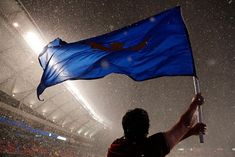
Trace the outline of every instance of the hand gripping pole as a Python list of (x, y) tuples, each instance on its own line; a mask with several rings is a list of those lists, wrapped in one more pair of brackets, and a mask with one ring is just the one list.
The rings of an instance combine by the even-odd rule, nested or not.
[[(197, 77), (193, 76), (194, 87), (195, 93), (196, 94), (200, 93), (200, 90), (199, 81)], [(202, 123), (202, 117), (203, 119), (202, 114), (202, 107), (200, 104), (198, 107), (198, 122), (201, 123)], [(200, 143), (204, 143), (204, 138), (202, 132), (201, 133), (200, 131), (199, 136)]]

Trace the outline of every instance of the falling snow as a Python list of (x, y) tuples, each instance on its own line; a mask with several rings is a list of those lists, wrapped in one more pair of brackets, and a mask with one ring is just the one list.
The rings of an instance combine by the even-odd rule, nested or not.
[[(208, 126), (208, 135), (205, 136), (205, 144), (199, 144), (197, 136), (180, 143), (167, 157), (191, 156), (190, 157), (202, 156), (225, 157), (234, 157), (235, 147), (235, 105), (235, 84), (234, 80), (235, 76), (234, 27), (234, 0), (210, 0), (206, 1), (184, 0), (175, 1), (169, 0), (162, 1), (140, 0), (116, 0), (111, 1), (107, 0), (50, 0), (20, 0), (46, 39), (50, 41), (58, 37), (69, 42), (77, 41), (103, 34), (132, 24), (138, 21), (146, 18), (152, 22), (156, 21), (153, 16), (162, 11), (175, 6), (180, 5), (185, 22), (188, 30), (196, 66), (196, 70), (201, 84), (201, 91), (206, 100), (203, 110), (204, 121)], [(44, 110), (43, 106), (38, 105), (37, 99), (28, 99), (27, 92), (35, 88), (37, 85), (29, 83), (28, 88), (23, 91), (24, 98), (18, 93), (11, 93), (13, 86), (9, 86), (15, 81), (18, 89), (23, 89), (23, 82), (17, 79), (28, 80), (31, 75), (39, 75), (32, 72), (40, 71), (31, 67), (39, 66), (36, 56), (33, 61), (31, 54), (27, 63), (25, 62), (27, 57), (14, 59), (17, 53), (23, 54), (25, 51), (19, 52), (15, 50), (13, 55), (8, 53), (8, 49), (12, 47), (14, 39), (19, 37), (14, 34), (0, 30), (1, 37), (0, 58), (0, 71), (2, 75), (0, 77), (0, 90), (10, 94), (15, 98), (22, 98), (21, 100), (25, 102), (29, 102), (29, 109), (41, 112), (41, 116), (52, 118), (50, 122), (79, 135), (87, 138), (92, 136), (91, 142), (92, 146), (87, 152), (96, 152), (99, 157), (105, 155), (109, 145), (115, 138), (123, 135), (121, 127), (121, 119), (124, 113), (130, 108), (141, 107), (146, 109), (150, 116), (150, 121), (151, 125), (150, 134), (166, 130), (172, 127), (189, 104), (194, 94), (192, 81), (192, 77), (166, 77), (140, 82), (136, 82), (126, 76), (115, 74), (110, 75), (102, 79), (89, 81), (74, 81), (81, 94), (91, 103), (94, 110), (101, 115), (112, 122), (112, 129), (105, 129), (92, 135), (87, 131), (83, 131), (89, 126), (83, 125), (82, 129), (77, 126), (73, 128), (67, 128), (66, 121), (66, 117), (62, 113), (68, 113), (74, 111), (73, 107), (70, 111), (63, 111), (58, 108), (54, 110), (50, 110), (55, 105), (61, 102), (55, 101), (58, 96), (45, 95), (46, 101), (44, 105), (48, 110)], [(78, 125), (85, 124), (84, 118), (89, 117), (89, 114), (77, 114), (75, 118), (79, 119)], [(10, 23), (9, 27), (21, 28), (22, 24), (20, 20), (18, 23)], [(103, 60), (100, 64), (105, 69), (109, 68), (109, 61)], [(66, 97), (65, 106), (75, 100)], [(76, 102), (79, 110), (84, 110), (80, 103)], [(13, 72), (19, 68), (23, 69), (22, 73)], [(127, 59), (131, 63), (135, 59), (130, 56)], [(19, 76), (16, 80), (12, 79), (16, 74)], [(0, 29), (6, 26), (0, 23)], [(59, 114), (53, 118), (54, 114), (58, 112)], [(61, 148), (68, 148), (65, 144)], [(52, 86), (49, 90), (56, 89)], [(41, 146), (46, 145), (42, 141)], [(81, 157), (88, 157), (89, 155), (85, 155)], [(54, 145), (62, 144), (58, 142)], [(11, 39), (7, 40), (10, 35)], [(16, 17), (12, 15), (10, 18)], [(127, 33), (123, 32), (127, 37)]]

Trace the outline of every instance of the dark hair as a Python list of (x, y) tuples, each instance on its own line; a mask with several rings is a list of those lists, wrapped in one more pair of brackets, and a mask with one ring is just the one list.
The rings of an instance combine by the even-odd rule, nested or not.
[(149, 127), (149, 120), (148, 113), (144, 110), (140, 108), (136, 108), (132, 110), (130, 110), (123, 116), (122, 120), (122, 124), (124, 132), (125, 137), (130, 140), (135, 141), (140, 140), (146, 137), (148, 133)]

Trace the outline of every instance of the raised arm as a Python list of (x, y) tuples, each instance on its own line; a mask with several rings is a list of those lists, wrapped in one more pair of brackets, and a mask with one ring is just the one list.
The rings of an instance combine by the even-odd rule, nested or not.
[(203, 97), (199, 94), (197, 94), (193, 99), (189, 107), (185, 113), (181, 116), (179, 121), (168, 131), (167, 130), (164, 134), (167, 142), (170, 148), (171, 149), (183, 139), (187, 137), (187, 132), (189, 136), (190, 135), (189, 132), (192, 128), (193, 124), (193, 116), (196, 110), (198, 105), (202, 105), (204, 101)]

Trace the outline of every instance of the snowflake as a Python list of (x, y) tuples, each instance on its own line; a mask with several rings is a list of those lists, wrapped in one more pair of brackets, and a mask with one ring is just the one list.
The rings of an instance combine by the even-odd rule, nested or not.
[(101, 67), (105, 69), (109, 68), (109, 64), (108, 61), (104, 60), (102, 61), (101, 62)]
[(131, 56), (129, 56), (128, 58), (127, 56), (127, 61), (130, 62), (133, 60)]
[(112, 26), (111, 24), (109, 27), (110, 30), (113, 30), (114, 28), (113, 24)]
[(151, 22), (155, 22), (156, 19), (153, 17), (151, 17), (150, 20)]

